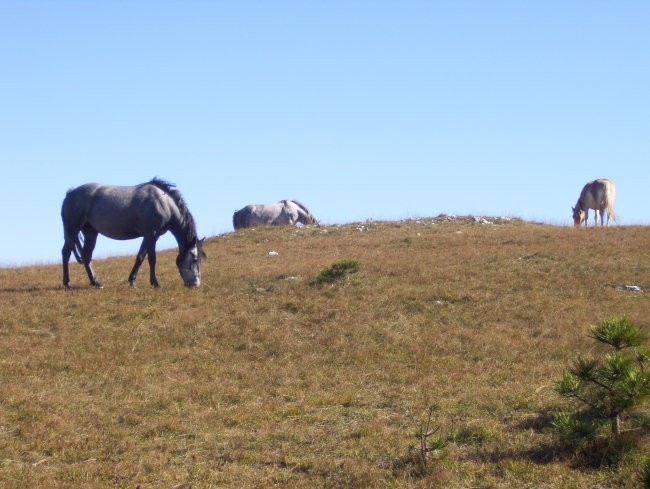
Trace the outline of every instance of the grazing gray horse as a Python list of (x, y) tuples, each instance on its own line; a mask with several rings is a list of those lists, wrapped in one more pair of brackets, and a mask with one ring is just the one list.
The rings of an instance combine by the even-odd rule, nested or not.
[(607, 179), (599, 179), (589, 182), (584, 186), (575, 207), (572, 207), (574, 224), (577, 228), (583, 224), (588, 227), (588, 215), (589, 209), (594, 209), (594, 226), (598, 226), (598, 216), (600, 213), (600, 222), (602, 227), (604, 224), (604, 213), (607, 212), (607, 225), (608, 227), (610, 218), (615, 219), (615, 215), (613, 206), (615, 197), (615, 186), (613, 182)]
[(295, 200), (283, 200), (276, 203), (269, 204), (249, 205), (237, 211), (233, 215), (233, 226), (235, 230), (260, 225), (295, 225), (296, 223), (309, 224), (315, 224), (316, 220), (309, 210), (302, 204)]
[(155, 178), (149, 182), (133, 186), (117, 186), (89, 183), (68, 191), (62, 205), (61, 213), (64, 231), (64, 245), (62, 249), (63, 267), (63, 283), (66, 288), (70, 287), (68, 264), (72, 252), (78, 262), (83, 264), (93, 287), (101, 287), (90, 265), (98, 233), (119, 241), (144, 237), (128, 280), (134, 286), (138, 270), (147, 255), (150, 269), (150, 282), (153, 287), (158, 287), (155, 271), (156, 256), (155, 247), (157, 239), (169, 230), (175, 237), (180, 250), (176, 262), (183, 281), (187, 287), (200, 285), (200, 264), (205, 255), (202, 249), (202, 241), (197, 238), (195, 222), (182, 197), (173, 184)]

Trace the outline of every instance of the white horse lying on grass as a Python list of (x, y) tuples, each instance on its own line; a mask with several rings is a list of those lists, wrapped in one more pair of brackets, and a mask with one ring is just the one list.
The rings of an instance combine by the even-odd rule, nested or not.
[(233, 226), (235, 230), (250, 227), (262, 225), (294, 225), (298, 223), (306, 224), (313, 224), (317, 222), (313, 215), (303, 204), (295, 200), (283, 200), (276, 203), (266, 204), (249, 205), (237, 211), (233, 214)]

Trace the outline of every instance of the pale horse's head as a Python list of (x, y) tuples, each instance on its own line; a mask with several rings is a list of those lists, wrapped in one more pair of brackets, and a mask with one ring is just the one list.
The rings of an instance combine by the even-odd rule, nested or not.
[(581, 208), (577, 207), (572, 207), (573, 216), (574, 224), (575, 227), (578, 227), (585, 221), (586, 215), (585, 211)]

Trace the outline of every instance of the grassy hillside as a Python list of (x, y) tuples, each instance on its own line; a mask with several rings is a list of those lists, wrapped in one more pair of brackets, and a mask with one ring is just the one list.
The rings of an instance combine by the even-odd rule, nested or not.
[[(650, 227), (634, 227), (580, 230), (505, 220), (483, 223), (472, 220), (423, 219), (416, 221), (302, 228), (257, 228), (209, 239), (201, 288), (185, 289), (174, 263), (175, 250), (158, 254), (159, 289), (149, 288), (146, 261), (134, 290), (126, 284), (133, 257), (97, 261), (94, 267), (105, 289), (90, 289), (82, 267), (71, 263), (72, 291), (62, 289), (60, 265), (0, 269), (0, 488), (86, 487), (90, 488), (319, 487), (574, 488), (639, 487), (632, 473), (640, 458), (625, 459), (619, 468), (585, 468), (558, 449), (548, 413), (562, 403), (552, 387), (576, 353), (592, 348), (588, 327), (611, 315), (625, 315), (648, 332), (648, 294), (618, 291), (615, 284), (650, 286)], [(423, 472), (418, 466), (417, 435), (425, 412), (434, 405), (432, 424), (449, 443), (443, 455)], [(313, 282), (319, 271), (342, 259), (359, 260), (360, 271), (344, 280), (317, 285)]]

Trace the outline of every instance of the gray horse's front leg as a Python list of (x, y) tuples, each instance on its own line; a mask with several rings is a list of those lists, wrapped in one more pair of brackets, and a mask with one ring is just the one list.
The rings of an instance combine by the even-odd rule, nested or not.
[(159, 285), (155, 274), (156, 256), (155, 246), (157, 241), (154, 239), (150, 244), (147, 253), (150, 271), (150, 282), (151, 286), (156, 288), (160, 286)]
[(150, 269), (150, 282), (151, 286), (156, 288), (159, 287), (159, 284), (156, 277), (155, 273), (155, 269), (156, 259), (155, 252), (148, 254), (148, 257)]
[(135, 287), (135, 283), (138, 271), (144, 259), (147, 252), (147, 245), (144, 239), (136, 256), (136, 259), (128, 280), (131, 287)]

